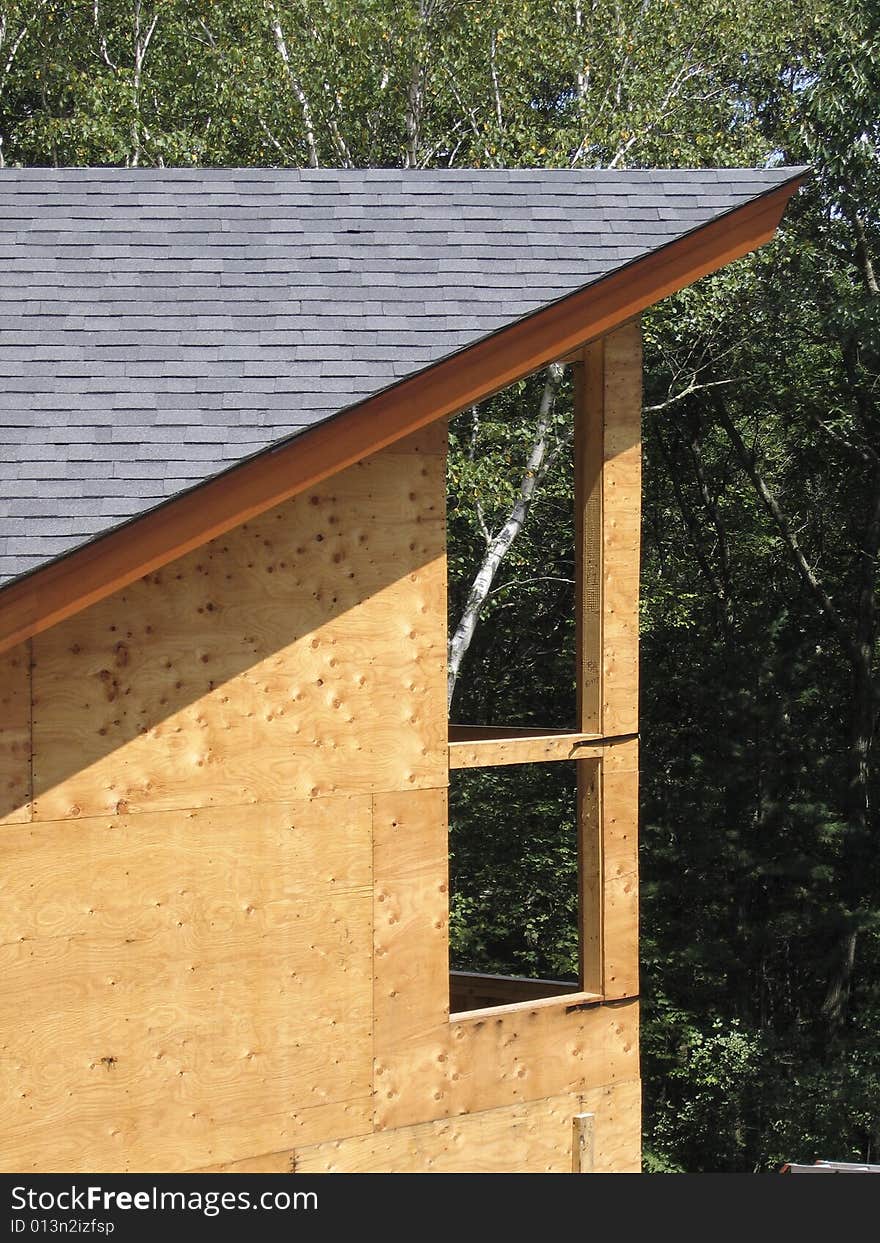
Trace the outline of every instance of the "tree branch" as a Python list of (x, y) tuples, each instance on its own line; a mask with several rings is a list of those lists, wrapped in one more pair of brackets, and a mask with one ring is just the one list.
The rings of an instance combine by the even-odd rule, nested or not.
[(719, 605), (723, 630), (727, 631), (730, 620), (730, 607), (729, 596), (725, 584), (715, 571), (703, 547), (698, 520), (682, 489), (677, 465), (661, 432), (658, 429), (657, 442), (666, 467), (682, 520), (700, 569)]
[(880, 291), (868, 244), (867, 236), (864, 221), (858, 212), (853, 212), (851, 218), (857, 241), (857, 253), (864, 277), (867, 289), (871, 296), (880, 296)]
[(761, 502), (774, 523), (789, 554), (789, 558), (805, 586), (841, 643), (847, 658), (855, 665), (859, 659), (858, 648), (826, 591), (804, 555), (797, 538), (778, 502), (758, 468), (755, 454), (747, 448), (738, 430), (721, 402), (716, 402), (715, 407), (719, 420), (725, 429), (743, 468), (750, 479)]
[(643, 413), (655, 413), (663, 411), (696, 392), (738, 382), (734, 378), (697, 384), (695, 375), (693, 381), (684, 389), (670, 396), (663, 402), (653, 405), (644, 407)]

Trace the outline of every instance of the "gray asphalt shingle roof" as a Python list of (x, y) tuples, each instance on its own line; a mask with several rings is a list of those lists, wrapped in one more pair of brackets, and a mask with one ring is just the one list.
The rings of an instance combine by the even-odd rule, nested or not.
[(3, 169), (0, 179), (0, 582), (6, 583), (287, 437), (325, 419), (793, 178), (800, 170), (566, 171), (524, 170), (356, 170)]

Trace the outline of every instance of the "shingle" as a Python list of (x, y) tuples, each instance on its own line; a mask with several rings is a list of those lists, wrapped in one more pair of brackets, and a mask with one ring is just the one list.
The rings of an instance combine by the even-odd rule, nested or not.
[(0, 585), (195, 486), (233, 464), (358, 402), (793, 178), (801, 170), (461, 170), (2, 169), (0, 183)]

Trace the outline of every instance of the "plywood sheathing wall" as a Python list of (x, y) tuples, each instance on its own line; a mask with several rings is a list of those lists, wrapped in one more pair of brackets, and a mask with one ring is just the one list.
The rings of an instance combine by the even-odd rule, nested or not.
[(394, 1168), (411, 1146), (424, 1168), (569, 1168), (571, 1115), (583, 1106), (606, 1112), (607, 1168), (636, 1168), (639, 1131), (637, 1002), (585, 1010), (540, 1005), (449, 1022), (447, 982), (445, 639), (445, 428), (439, 426), (386, 450), (37, 637), (10, 657), (8, 729), (0, 736), (5, 900), (0, 913), (0, 1042), (7, 1109), (0, 1145), (0, 1167), (10, 1170), (144, 1170)]
[[(441, 428), (376, 456), (33, 639), (32, 683), (27, 652), (18, 648), (7, 660), (0, 775), (4, 800), (0, 926), (0, 1067), (6, 1104), (0, 1136), (0, 1165), (7, 1170), (185, 1170), (372, 1129), (373, 1001), (372, 795), (379, 790), (442, 790), (446, 783), (445, 668), (444, 444)], [(33, 739), (33, 800), (28, 776)]]

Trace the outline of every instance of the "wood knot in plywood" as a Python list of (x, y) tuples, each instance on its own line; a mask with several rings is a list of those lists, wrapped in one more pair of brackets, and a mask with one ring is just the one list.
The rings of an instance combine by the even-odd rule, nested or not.
[(108, 702), (114, 702), (119, 694), (119, 682), (113, 673), (107, 669), (102, 669), (98, 675), (103, 684), (105, 696)]

